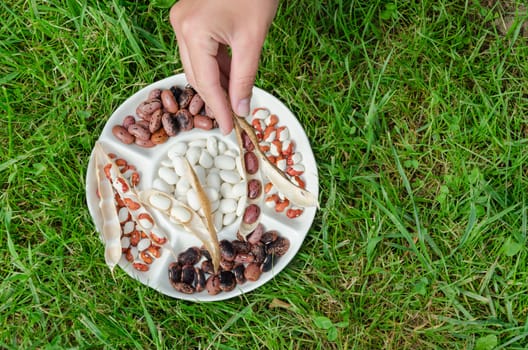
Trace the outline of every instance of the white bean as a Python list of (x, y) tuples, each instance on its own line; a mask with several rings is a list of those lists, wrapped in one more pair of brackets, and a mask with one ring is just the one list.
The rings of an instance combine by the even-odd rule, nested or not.
[(163, 211), (168, 210), (171, 206), (172, 204), (170, 198), (167, 197), (162, 195), (156, 194), (150, 196), (149, 201), (151, 205), (158, 209)]
[(246, 196), (242, 196), (244, 197), (240, 197), (238, 201), (236, 210), (235, 212), (237, 216), (239, 216), (243, 215), (246, 206), (247, 198)]
[(168, 159), (163, 159), (160, 163), (161, 166), (167, 167), (171, 167), (172, 165), (172, 160), (167, 158)]
[(286, 159), (278, 159), (276, 163), (277, 168), (282, 171), (285, 171), (287, 167), (287, 163)]
[(201, 149), (198, 147), (191, 147), (187, 150), (186, 157), (187, 159), (192, 166), (196, 164), (198, 161), (201, 153)]
[(239, 182), (240, 182), (241, 178), (238, 172), (230, 170), (221, 170), (220, 172), (220, 176), (222, 180), (231, 184), (235, 184)]
[(167, 184), (172, 185), (176, 184), (178, 181), (178, 176), (173, 169), (166, 167), (160, 167), (158, 171), (158, 174), (160, 178), (164, 180)]
[(189, 182), (186, 178), (182, 177), (178, 182), (176, 185), (176, 189), (175, 190), (177, 195), (184, 195), (189, 190), (191, 186)]
[(212, 188), (218, 189), (221, 185), (221, 181), (222, 181), (219, 174), (216, 172), (209, 172), (209, 173), (206, 178), (206, 185)]
[(216, 212), (218, 209), (220, 204), (220, 200), (218, 199), (217, 199), (213, 201), (212, 200), (210, 204), (211, 212), (212, 213)]
[(187, 202), (190, 207), (194, 210), (198, 211), (201, 207), (199, 198), (195, 190), (193, 189), (189, 189), (187, 192)]
[(176, 156), (172, 158), (173, 168), (175, 173), (182, 178), (185, 176), (186, 170), (185, 172), (186, 167), (185, 160), (186, 159), (181, 156)]
[(216, 157), (218, 154), (218, 146), (217, 139), (214, 137), (208, 137), (207, 140), (207, 150), (212, 157)]
[(210, 202), (212, 202), (219, 199), (219, 194), (217, 189), (215, 188), (210, 187), (206, 187), (205, 186), (204, 191)]
[(218, 210), (222, 213), (224, 214), (229, 213), (234, 213), (236, 210), (237, 206), (237, 202), (235, 199), (231, 198), (225, 198), (221, 200), (220, 201), (220, 205)]
[(186, 143), (182, 142), (178, 142), (171, 146), (171, 147), (168, 152), (168, 156), (171, 161), (174, 157), (186, 155), (184, 154), (186, 153), (188, 148)]
[(124, 248), (129, 248), (130, 246), (130, 237), (126, 236), (123, 236), (121, 239), (121, 247)]
[(207, 142), (206, 139), (197, 139), (190, 141), (188, 144), (189, 147), (197, 147), (201, 149), (205, 147), (206, 147)]
[(244, 177), (245, 173), (244, 167), (242, 162), (242, 158), (240, 157), (236, 157), (235, 160), (236, 164), (236, 168), (238, 172), (241, 177)]
[(223, 225), (226, 226), (230, 225), (235, 221), (237, 216), (236, 215), (235, 213), (226, 213), (223, 217)]
[(247, 184), (244, 182), (240, 182), (232, 186), (232, 194), (233, 198), (238, 198), (246, 195)]
[(223, 219), (223, 215), (219, 212), (216, 212), (213, 217), (213, 222), (215, 227), (217, 231), (220, 231), (222, 228)]
[(129, 215), (129, 211), (127, 207), (123, 207), (119, 209), (118, 214), (118, 218), (120, 223), (123, 223), (128, 220), (130, 213)]
[(178, 205), (171, 207), (170, 213), (170, 217), (177, 221), (175, 222), (182, 223), (186, 223), (190, 221), (192, 217), (191, 211), (190, 213), (188, 209)]
[(222, 154), (227, 150), (227, 146), (225, 142), (221, 141), (218, 141), (217, 145), (218, 147), (218, 154)]
[(122, 228), (123, 234), (130, 234), (135, 228), (135, 223), (132, 221), (127, 221), (123, 226), (123, 230)]
[(302, 160), (302, 154), (298, 152), (296, 152), (292, 154), (291, 159), (293, 163), (293, 164), (297, 164), (301, 162)]
[(218, 156), (214, 158), (214, 166), (222, 170), (231, 170), (235, 169), (236, 166), (234, 158), (226, 155), (218, 155)]
[(209, 152), (205, 150), (204, 149), (201, 153), (200, 157), (198, 162), (202, 167), (207, 169), (211, 168), (214, 164), (213, 158)]
[(262, 108), (264, 109), (259, 109), (255, 112), (254, 117), (255, 118), (263, 119), (268, 117), (270, 115), (270, 111), (268, 109)]
[(137, 249), (140, 251), (142, 251), (150, 247), (151, 243), (150, 239), (144, 238), (138, 242)]
[(220, 190), (220, 194), (221, 194), (223, 198), (233, 198), (232, 194), (233, 190), (233, 185), (227, 182), (225, 182), (221, 184)]
[(290, 137), (289, 130), (286, 128), (280, 131), (279, 135), (277, 135), (278, 140), (282, 142), (288, 140)]
[(174, 190), (174, 186), (168, 184), (163, 180), (159, 178), (156, 178), (153, 182), (153, 186), (152, 184), (153, 189), (155, 189), (166, 193), (170, 193)]

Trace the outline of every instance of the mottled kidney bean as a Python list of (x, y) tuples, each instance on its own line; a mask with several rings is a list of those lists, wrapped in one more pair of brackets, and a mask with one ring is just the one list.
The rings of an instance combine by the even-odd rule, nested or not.
[(277, 239), (270, 243), (266, 246), (266, 250), (268, 254), (272, 254), (276, 256), (283, 256), (288, 250), (290, 246), (290, 242), (287, 238), (283, 237), (277, 237)]
[(169, 136), (167, 134), (165, 130), (166, 129), (161, 128), (153, 133), (152, 134), (150, 140), (155, 144), (161, 144), (167, 141)]
[(144, 101), (137, 107), (136, 112), (140, 113), (144, 115), (149, 115), (149, 116), (156, 110), (161, 108), (162, 106), (161, 101), (158, 99), (149, 99), (145, 101)]
[(250, 234), (247, 238), (247, 240), (249, 243), (254, 245), (260, 242), (262, 236), (264, 232), (264, 227), (260, 222), (257, 226)]
[(152, 134), (153, 133), (161, 128), (162, 124), (161, 120), (162, 118), (163, 112), (160, 108), (159, 110), (156, 110), (151, 116), (149, 123), (149, 130)]
[(128, 132), (123, 126), (119, 125), (115, 125), (112, 129), (112, 134), (122, 142), (126, 144), (130, 144), (134, 142), (135, 138), (135, 137)]
[(131, 115), (129, 115), (124, 118), (122, 125), (125, 129), (128, 129), (129, 126), (136, 123), (135, 117)]
[(149, 92), (148, 99), (161, 99), (161, 89), (154, 89)]
[(260, 196), (260, 195), (262, 191), (262, 187), (261, 182), (257, 179), (251, 179), (247, 184), (247, 195), (249, 199), (254, 199)]
[(248, 135), (244, 130), (243, 132), (242, 130), (241, 135), (243, 146), (247, 151), (253, 151), (254, 149), (254, 145)]
[(256, 281), (260, 278), (261, 272), (259, 264), (255, 263), (250, 263), (245, 267), (244, 276), (247, 280), (252, 281)]
[(193, 127), (193, 117), (188, 110), (184, 109), (180, 109), (174, 116), (174, 117), (177, 121), (180, 130), (187, 131), (191, 130)]
[(136, 124), (140, 125), (146, 129), (147, 130), (149, 130), (150, 121), (145, 119), (142, 119), (137, 121), (136, 120)]
[(199, 115), (195, 115), (193, 119), (194, 127), (206, 130), (209, 130), (213, 128), (213, 120), (206, 116), (197, 114)]
[(172, 115), (168, 113), (164, 113), (162, 116), (162, 125), (168, 136), (174, 136), (178, 134), (179, 130), (179, 125), (176, 119)]
[(242, 284), (246, 282), (246, 279), (244, 275), (245, 268), (244, 264), (238, 264), (233, 267), (232, 271), (235, 277), (237, 284)]
[(234, 274), (230, 271), (221, 271), (219, 274), (219, 279), (221, 291), (222, 290), (226, 292), (231, 291), (236, 287), (236, 279)]
[(261, 237), (261, 242), (265, 244), (268, 244), (276, 240), (279, 236), (278, 232), (275, 230), (269, 230), (271, 231), (266, 231)]
[(155, 145), (150, 139), (146, 140), (144, 140), (136, 138), (135, 141), (136, 144), (141, 147), (146, 148), (150, 148), (155, 146)]
[(218, 275), (210, 275), (206, 282), (206, 289), (209, 295), (215, 295), (221, 292), (220, 284), (220, 280)]
[(202, 109), (204, 105), (204, 101), (203, 100), (199, 94), (195, 94), (192, 98), (189, 104), (188, 109), (191, 114), (194, 115), (199, 114)]
[(129, 128), (127, 129), (130, 134), (136, 137), (136, 139), (145, 140), (149, 140), (151, 135), (150, 131), (138, 123), (129, 126)]
[(194, 89), (190, 86), (186, 86), (179, 96), (178, 101), (180, 108), (184, 109), (188, 107), (195, 93)]
[(169, 90), (163, 90), (161, 93), (161, 101), (166, 111), (170, 113), (175, 113), (178, 111), (179, 107), (178, 103), (173, 93)]
[(254, 152), (249, 151), (244, 154), (244, 160), (246, 171), (250, 174), (255, 174), (258, 170), (259, 166), (258, 159)]
[(243, 222), (247, 224), (251, 224), (255, 223), (260, 215), (260, 208), (258, 205), (254, 204), (249, 204), (251, 205), (247, 206), (244, 212), (243, 217)]

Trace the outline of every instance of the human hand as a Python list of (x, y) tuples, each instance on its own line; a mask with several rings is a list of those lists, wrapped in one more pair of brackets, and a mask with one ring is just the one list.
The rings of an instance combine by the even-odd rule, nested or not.
[(222, 132), (227, 135), (233, 129), (232, 111), (241, 116), (248, 116), (252, 90), (258, 67), (261, 50), (278, 5), (278, 0), (179, 0), (170, 10), (170, 20), (176, 35), (182, 64), (188, 81), (200, 95), (213, 113)]

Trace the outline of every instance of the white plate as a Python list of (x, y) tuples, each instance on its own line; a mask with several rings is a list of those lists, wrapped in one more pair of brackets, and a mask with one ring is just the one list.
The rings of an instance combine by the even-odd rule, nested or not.
[[(263, 205), (261, 221), (267, 230), (277, 230), (280, 234), (290, 240), (290, 248), (284, 256), (280, 257), (271, 271), (262, 274), (257, 282), (248, 282), (236, 287), (232, 292), (221, 292), (216, 295), (209, 295), (206, 291), (189, 295), (178, 292), (168, 282), (168, 265), (176, 259), (167, 249), (162, 249), (163, 255), (150, 266), (149, 272), (137, 272), (123, 256), (118, 265), (128, 274), (142, 283), (170, 297), (194, 301), (211, 301), (228, 299), (253, 290), (269, 281), (285, 268), (298, 252), (315, 217), (316, 207), (306, 208), (301, 216), (295, 219), (289, 219), (283, 214), (279, 214)], [(103, 143), (107, 152), (113, 152), (138, 168), (141, 178), (139, 189), (151, 188), (161, 159), (166, 158), (168, 148), (176, 141), (187, 141), (212, 135), (236, 146), (236, 137), (234, 132), (224, 137), (218, 129), (207, 131), (196, 129), (186, 132), (182, 132), (165, 143), (152, 148), (144, 148), (134, 145), (126, 145), (118, 141), (113, 135), (111, 130), (114, 125), (121, 124), (126, 115), (135, 115), (136, 107), (147, 98), (150, 91), (156, 88), (167, 89), (174, 85), (184, 87), (187, 83), (183, 73), (156, 82), (140, 90), (124, 102), (112, 115), (106, 124), (99, 138)], [(251, 108), (264, 107), (279, 117), (279, 124), (288, 126), (292, 140), (295, 142), (295, 150), (302, 153), (305, 170), (303, 177), (306, 183), (306, 189), (318, 196), (318, 174), (315, 159), (308, 139), (302, 127), (294, 115), (285, 105), (272, 95), (254, 86)], [(99, 211), (96, 193), (97, 184), (96, 182), (92, 152), (88, 167), (86, 181), (87, 203), (97, 229), (100, 233), (102, 225), (102, 219)], [(176, 234), (168, 232), (170, 244), (174, 252), (180, 252), (190, 246), (200, 244), (190, 234)], [(159, 213), (153, 213), (159, 226), (167, 232), (173, 225)], [(231, 226), (219, 233), (219, 239), (235, 239), (236, 227)]]

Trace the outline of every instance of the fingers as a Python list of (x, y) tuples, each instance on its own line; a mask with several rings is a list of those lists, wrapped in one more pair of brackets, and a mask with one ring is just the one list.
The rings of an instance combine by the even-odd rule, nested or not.
[(263, 40), (257, 41), (242, 43), (234, 43), (232, 47), (232, 52), (231, 71), (229, 83), (229, 93), (231, 104), (235, 113), (240, 116), (247, 116), (249, 112), (251, 95), (258, 67)]
[(228, 134), (233, 129), (231, 110), (227, 98), (225, 90), (222, 84), (221, 80), (226, 81), (225, 74), (222, 74), (217, 57), (218, 53), (221, 52), (221, 45), (211, 38), (205, 39), (198, 41), (196, 40), (189, 44), (188, 50), (190, 62), (192, 62), (193, 74), (195, 81), (194, 87), (199, 93), (205, 102), (214, 112), (214, 116), (223, 134)]

